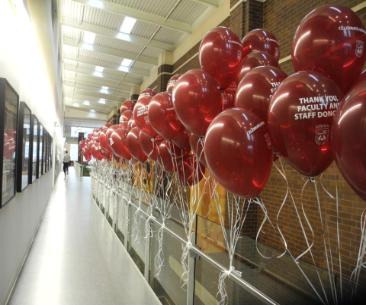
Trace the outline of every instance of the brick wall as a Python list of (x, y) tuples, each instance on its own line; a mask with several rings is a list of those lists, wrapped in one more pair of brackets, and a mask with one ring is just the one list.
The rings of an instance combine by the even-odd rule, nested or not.
[[(335, 200), (331, 199), (324, 190), (325, 189), (334, 195), (337, 186), (339, 194), (339, 215), (338, 219), (341, 244), (340, 251), (344, 276), (349, 276), (354, 267), (360, 239), (360, 217), (363, 210), (366, 206), (352, 190), (341, 176), (335, 164), (331, 165), (320, 178), (316, 179), (319, 195), (320, 208), (323, 222), (325, 226), (321, 225), (313, 181), (309, 182), (303, 192), (300, 191), (304, 185), (306, 178), (298, 173), (283, 161), (286, 175), (295, 203), (288, 198), (278, 218), (278, 224), (286, 238), (290, 250), (295, 257), (307, 248), (296, 210), (298, 209), (301, 221), (304, 225), (306, 234), (310, 242), (315, 241), (312, 249), (315, 265), (322, 268), (326, 268), (326, 263), (323, 239), (325, 237), (330, 246), (335, 267), (338, 266), (337, 231), (337, 217)], [(248, 30), (261, 26), (275, 35), (279, 41), (281, 50), (281, 58), (290, 55), (292, 39), (296, 29), (301, 19), (314, 8), (320, 5), (330, 3), (352, 7), (364, 1), (358, 0), (300, 0), (268, 0), (263, 3), (253, 0), (249, 0), (236, 6), (231, 15), (222, 25), (230, 26), (235, 33), (242, 37)], [(277, 216), (287, 190), (286, 183), (274, 166), (269, 182), (261, 196), (271, 218), (277, 226)], [(198, 53), (199, 43), (173, 65), (174, 73), (183, 73), (190, 69), (199, 68)], [(259, 239), (264, 244), (279, 250), (283, 250), (283, 245), (277, 234), (267, 222)], [(244, 233), (253, 238), (253, 228), (257, 229), (262, 220), (263, 214), (258, 208), (253, 208), (250, 213), (250, 220), (244, 229)], [(285, 61), (280, 67), (287, 73), (293, 73), (291, 61)], [(302, 203), (313, 230), (313, 236), (306, 222), (302, 209)], [(357, 13), (366, 25), (366, 8)], [(313, 263), (312, 257), (308, 254), (301, 259), (306, 262)], [(231, 0), (231, 4), (233, 7), (238, 0)], [(279, 160), (275, 165), (280, 166)]]
[[(319, 184), (323, 184), (333, 195), (338, 186), (339, 198), (339, 226), (341, 245), (341, 258), (343, 270), (348, 277), (355, 265), (360, 238), (360, 217), (363, 210), (366, 206), (352, 190), (341, 176), (335, 164), (332, 164), (325, 172), (321, 178), (317, 178), (323, 222), (327, 224), (325, 228), (321, 226), (313, 182), (309, 183), (302, 195), (304, 209), (314, 230), (314, 243), (313, 252), (316, 264), (320, 267), (326, 268), (326, 264), (324, 246), (322, 242), (324, 237), (329, 238), (335, 265), (338, 266), (337, 235), (336, 203), (326, 193)], [(264, 28), (274, 33), (280, 43), (281, 53), (282, 58), (290, 54), (293, 35), (301, 19), (310, 11), (321, 4), (330, 3), (352, 7), (363, 1), (352, 0), (328, 1), (269, 0), (264, 3), (263, 16)], [(295, 256), (305, 250), (306, 246), (293, 203), (288, 198), (279, 218), (279, 223), (288, 242), (289, 247), (293, 252)], [(286, 183), (274, 167), (269, 182), (261, 196), (267, 208), (272, 219), (275, 219), (286, 192)], [(301, 190), (305, 182), (305, 178), (285, 164), (286, 175), (295, 199), (296, 205), (301, 215)], [(278, 236), (267, 224), (265, 228), (266, 234), (261, 237), (262, 242), (278, 249), (283, 248)], [(294, 72), (290, 60), (281, 65), (282, 69), (288, 73)], [(366, 9), (358, 13), (366, 25)], [(304, 260), (310, 262), (311, 258), (309, 254), (304, 257)], [(312, 239), (309, 229), (306, 229), (309, 239)], [(305, 223), (305, 219), (302, 215), (301, 220)]]

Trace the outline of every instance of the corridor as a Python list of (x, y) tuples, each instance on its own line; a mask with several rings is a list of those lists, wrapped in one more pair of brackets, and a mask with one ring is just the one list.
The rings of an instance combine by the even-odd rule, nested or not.
[(65, 181), (62, 173), (59, 177), (39, 231), (34, 243), (29, 257), (24, 267), (10, 303), (12, 305), (118, 305), (150, 305), (161, 304), (145, 281), (102, 214), (91, 199), (90, 178), (86, 177), (82, 178), (77, 177), (74, 169), (70, 167), (70, 176)]

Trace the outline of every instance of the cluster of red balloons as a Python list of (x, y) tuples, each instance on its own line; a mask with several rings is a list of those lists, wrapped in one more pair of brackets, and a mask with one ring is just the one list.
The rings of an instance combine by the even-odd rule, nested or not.
[(199, 51), (200, 69), (190, 70), (181, 75), (174, 75), (168, 83), (167, 91), (158, 93), (151, 89), (143, 90), (136, 103), (125, 101), (120, 108), (120, 124), (97, 129), (83, 145), (82, 149), (86, 156), (110, 158), (112, 154), (118, 158), (143, 162), (149, 159), (159, 162), (167, 172), (176, 171), (182, 182), (191, 185), (200, 180), (206, 166), (214, 178), (228, 190), (236, 194), (247, 197), (255, 197), (263, 190), (270, 175), (273, 160), (280, 156), (284, 158), (299, 172), (309, 177), (317, 176), (327, 168), (334, 158), (346, 179), (360, 196), (366, 200), (366, 73), (361, 75), (361, 70), (366, 58), (366, 31), (357, 15), (350, 9), (332, 5), (326, 5), (315, 9), (304, 17), (295, 33), (292, 49), (292, 60), (296, 72), (288, 76), (279, 67), (280, 50), (278, 41), (272, 33), (262, 29), (256, 29), (247, 33), (242, 40), (227, 27), (217, 27), (206, 34), (202, 40)]

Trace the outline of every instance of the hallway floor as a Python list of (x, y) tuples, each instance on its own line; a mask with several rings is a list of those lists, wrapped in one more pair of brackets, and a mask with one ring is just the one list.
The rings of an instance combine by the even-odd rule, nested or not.
[(44, 218), (9, 305), (135, 305), (153, 305), (161, 303), (148, 285), (97, 206), (91, 200), (91, 181), (88, 177), (78, 178), (73, 168), (70, 168), (70, 176), (65, 181), (62, 173), (59, 177)]

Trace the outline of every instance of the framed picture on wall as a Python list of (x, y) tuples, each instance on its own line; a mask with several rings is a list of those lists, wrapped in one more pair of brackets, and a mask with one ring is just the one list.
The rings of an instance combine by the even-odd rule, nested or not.
[(39, 147), (39, 176), (42, 176), (44, 173), (44, 128), (42, 124), (40, 124), (40, 130)]
[(32, 153), (31, 130), (31, 116), (32, 116), (30, 108), (23, 102), (21, 102), (19, 108), (18, 122), (17, 161), (17, 191), (20, 192), (24, 190), (28, 185), (31, 178), (31, 172), (32, 158), (31, 151)]
[(19, 102), (19, 97), (15, 90), (11, 86), (6, 79), (0, 78), (0, 152), (1, 156), (0, 163), (0, 168), (1, 172), (0, 181), (1, 196), (0, 201), (0, 207), (2, 207), (14, 197), (16, 192), (16, 155), (17, 133), (17, 122)]
[(44, 140), (45, 140), (44, 144), (45, 148), (44, 158), (45, 168), (45, 173), (49, 172), (48, 171), (48, 133), (49, 132), (45, 131)]
[(32, 149), (32, 157), (31, 178), (31, 183), (35, 181), (35, 180), (39, 178), (39, 122), (36, 116), (32, 114), (32, 144), (33, 142)]

